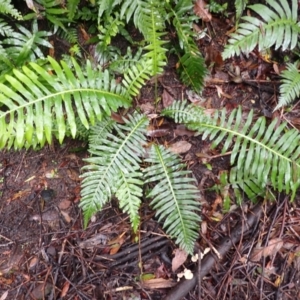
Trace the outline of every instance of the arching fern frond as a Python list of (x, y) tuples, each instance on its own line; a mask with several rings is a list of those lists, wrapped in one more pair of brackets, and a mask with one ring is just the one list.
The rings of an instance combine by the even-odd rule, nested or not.
[(14, 76), (5, 76), (6, 82), (0, 83), (0, 103), (5, 105), (6, 109), (0, 112), (0, 147), (10, 147), (13, 145), (17, 148), (24, 146), (32, 146), (32, 142), (36, 140), (42, 145), (47, 141), (51, 144), (53, 128), (57, 129), (56, 135), (61, 143), (66, 135), (66, 123), (69, 127), (73, 138), (76, 134), (76, 126), (75, 117), (78, 116), (86, 128), (95, 123), (96, 119), (100, 120), (105, 114), (110, 115), (111, 111), (116, 111), (119, 106), (128, 106), (130, 101), (123, 88), (112, 79), (107, 72), (98, 71), (93, 69), (88, 60), (86, 68), (84, 71), (73, 58), (72, 60), (74, 71), (63, 60), (60, 64), (52, 58), (48, 57), (50, 65), (48, 69), (40, 66), (35, 63), (30, 63), (29, 66), (24, 66), (22, 72), (15, 69), (13, 72)]
[(18, 20), (22, 20), (22, 16), (18, 10), (13, 7), (15, 6), (12, 5), (10, 0), (0, 0), (0, 14), (9, 15), (10, 15), (16, 19)]
[(144, 152), (143, 146), (146, 142), (145, 133), (148, 122), (147, 118), (139, 114), (129, 116), (129, 120), (125, 120), (125, 125), (115, 123), (111, 126), (110, 122), (101, 122), (99, 135), (99, 126), (92, 128), (90, 149), (89, 151), (94, 156), (85, 160), (90, 164), (83, 168), (82, 197), (80, 205), (84, 212), (85, 227), (93, 214), (100, 210), (110, 199), (112, 195), (116, 195), (120, 202), (120, 206), (124, 212), (128, 212), (134, 230), (137, 230), (139, 223), (139, 216), (138, 211), (141, 201), (142, 190), (141, 186), (143, 182), (141, 180), (143, 175), (140, 169), (140, 158)]
[(242, 17), (243, 22), (240, 23), (236, 32), (237, 33), (232, 34), (224, 50), (223, 55), (224, 60), (234, 55), (238, 55), (242, 52), (249, 54), (258, 44), (259, 51), (275, 46), (275, 50), (281, 47), (283, 51), (287, 49), (292, 49), (297, 45), (298, 37), (300, 30), (300, 25), (297, 20), (298, 0), (291, 0), (291, 7), (287, 0), (283, 0), (279, 1), (275, 0), (266, 0), (270, 7), (262, 4), (255, 4), (248, 7), (258, 14), (262, 20), (252, 16), (246, 16)]
[(195, 181), (191, 176), (191, 172), (184, 170), (185, 166), (180, 162), (177, 156), (161, 146), (155, 145), (151, 147), (149, 158), (145, 160), (151, 165), (144, 170), (146, 183), (155, 182), (155, 186), (147, 196), (152, 199), (151, 205), (156, 211), (160, 221), (164, 219), (163, 226), (171, 237), (176, 239), (178, 245), (189, 253), (193, 253), (194, 244), (198, 236), (200, 218), (198, 213), (200, 204), (199, 199), (199, 192), (195, 185)]
[(199, 50), (197, 45), (194, 40), (192, 25), (194, 20), (195, 20), (195, 16), (188, 16), (187, 14), (193, 9), (193, 5), (192, 1), (188, 0), (180, 0), (174, 9), (169, 4), (168, 7), (171, 12), (170, 16), (173, 20), (173, 24), (175, 28), (178, 35), (179, 45), (182, 50), (183, 50), (183, 54), (179, 53), (180, 61), (180, 67), (179, 69), (180, 77), (184, 84), (193, 88), (198, 93), (202, 90), (204, 82), (204, 78), (207, 72), (204, 60)]
[(289, 63), (287, 65), (287, 69), (282, 72), (281, 75), (282, 76), (280, 88), (280, 95), (278, 104), (275, 108), (275, 110), (281, 108), (281, 107), (290, 104), (297, 97), (299, 97), (300, 93), (300, 74), (298, 68), (298, 63), (293, 64)]
[(293, 196), (300, 183), (300, 136), (298, 131), (293, 129), (287, 130), (287, 126), (284, 122), (277, 127), (278, 120), (275, 119), (268, 127), (266, 124), (266, 120), (263, 116), (253, 123), (253, 110), (249, 114), (246, 123), (243, 124), (241, 108), (234, 110), (227, 118), (225, 109), (211, 117), (206, 115), (202, 110), (197, 108), (193, 105), (187, 105), (186, 102), (181, 103), (177, 103), (163, 111), (163, 115), (173, 117), (178, 121), (182, 123), (187, 123), (187, 127), (202, 134), (203, 139), (209, 138), (212, 142), (212, 148), (222, 144), (222, 153), (231, 150), (231, 164), (236, 166), (235, 172), (229, 176), (234, 182), (238, 182), (241, 187), (244, 181), (255, 177), (256, 183), (263, 187), (270, 184), (276, 189), (288, 193), (292, 190)]

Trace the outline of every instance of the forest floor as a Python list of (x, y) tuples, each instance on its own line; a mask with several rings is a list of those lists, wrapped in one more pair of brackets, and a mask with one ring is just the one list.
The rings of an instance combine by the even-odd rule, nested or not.
[[(0, 299), (83, 299), (133, 299), (208, 299), (300, 299), (300, 195), (292, 202), (284, 194), (274, 194), (276, 201), (258, 198), (254, 202), (247, 199), (240, 205), (236, 204), (230, 189), (219, 179), (229, 171), (229, 153), (221, 154), (220, 149), (210, 149), (211, 142), (204, 140), (180, 124), (175, 124), (169, 120), (160, 118), (154, 120), (148, 132), (149, 142), (154, 140), (176, 150), (196, 177), (201, 195), (201, 226), (194, 253), (206, 253), (213, 260), (205, 259), (194, 262), (191, 258), (180, 260), (180, 252), (164, 232), (145, 200), (140, 211), (142, 220), (137, 243), (132, 233), (127, 215), (121, 213), (116, 201), (97, 214), (84, 230), (82, 212), (78, 206), (80, 199), (80, 170), (88, 156), (87, 145), (82, 141), (67, 140), (61, 145), (55, 143), (40, 150), (6, 151), (0, 152), (0, 212)], [(270, 121), (276, 118), (286, 121), (295, 128), (299, 128), (299, 106), (295, 105), (289, 112), (272, 112), (278, 98), (278, 71), (282, 66), (254, 51), (248, 58), (240, 57), (223, 62), (220, 55), (227, 38), (226, 32), (231, 28), (226, 19), (214, 18), (208, 25), (208, 37), (199, 41), (199, 46), (210, 68), (201, 97), (182, 85), (176, 74), (176, 61), (171, 56), (163, 74), (158, 77), (158, 94), (161, 101), (154, 103), (154, 80), (148, 82), (135, 102), (135, 107), (147, 113), (154, 113), (169, 105), (176, 99), (186, 99), (199, 105), (211, 113), (216, 109), (226, 107), (229, 112), (240, 104), (243, 108), (243, 116), (246, 120), (250, 109), (254, 109), (256, 118), (264, 114)], [(186, 269), (192, 270), (194, 281), (179, 279), (177, 275)], [(231, 244), (225, 250), (224, 242)]]

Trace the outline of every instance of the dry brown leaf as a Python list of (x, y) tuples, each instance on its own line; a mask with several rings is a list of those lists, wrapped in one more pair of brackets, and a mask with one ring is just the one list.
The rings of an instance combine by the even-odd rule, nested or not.
[(205, 22), (210, 22), (212, 18), (212, 16), (209, 12), (207, 7), (207, 3), (205, 1), (201, 0), (197, 0), (194, 5), (194, 10), (195, 14), (199, 17)]
[(62, 289), (60, 297), (62, 298), (66, 296), (69, 289), (70, 284), (67, 280), (64, 284), (64, 285)]
[(177, 125), (175, 131), (174, 129), (174, 134), (177, 136), (182, 136), (186, 135), (186, 136), (190, 137), (195, 135), (195, 132), (186, 128), (184, 125), (180, 124), (181, 125)]
[(166, 125), (160, 126), (161, 127), (156, 127), (152, 125), (150, 125), (147, 127), (147, 131), (146, 135), (152, 137), (161, 137), (165, 136), (169, 134), (171, 130), (170, 126)]
[(221, 87), (217, 85), (214, 87), (216, 87), (219, 99), (220, 98), (222, 97), (220, 96), (226, 97), (224, 98), (232, 99), (232, 96), (224, 92), (223, 93), (222, 87)]
[(269, 241), (268, 246), (264, 247), (257, 246), (257, 247), (253, 249), (250, 259), (253, 261), (258, 261), (263, 257), (267, 257), (273, 255), (274, 255), (282, 248), (283, 244), (283, 242), (281, 238), (274, 238)]
[(170, 279), (167, 280), (162, 278), (156, 278), (158, 279), (153, 279), (145, 281), (143, 281), (143, 287), (151, 289), (164, 288), (168, 288), (172, 287), (176, 285), (176, 282), (175, 282)]
[(172, 271), (175, 272), (186, 260), (188, 255), (185, 250), (179, 249), (175, 249), (174, 253), (175, 255), (173, 259), (172, 260)]
[(31, 269), (35, 267), (37, 265), (38, 261), (38, 257), (36, 256), (35, 256), (30, 260), (29, 265), (29, 269)]
[(189, 151), (192, 145), (192, 144), (186, 141), (178, 141), (171, 145), (168, 149), (172, 152), (176, 154), (178, 154), (185, 153)]
[(63, 199), (58, 205), (59, 208), (63, 210), (68, 209), (71, 205), (72, 202), (66, 199)]
[(66, 222), (69, 223), (73, 220), (72, 219), (66, 211), (61, 211), (63, 210), (60, 211)]
[(164, 89), (162, 95), (163, 106), (166, 108), (167, 107), (173, 104), (174, 100), (174, 97), (166, 90), (168, 89)]

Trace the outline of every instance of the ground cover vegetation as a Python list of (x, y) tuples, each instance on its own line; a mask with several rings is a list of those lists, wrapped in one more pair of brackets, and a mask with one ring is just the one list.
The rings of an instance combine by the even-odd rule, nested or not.
[[(180, 247), (192, 255), (201, 219), (199, 213), (199, 193), (192, 174), (177, 156), (161, 145), (148, 143), (146, 133), (150, 118), (138, 111), (127, 114), (118, 122), (109, 117), (120, 108), (132, 108), (133, 101), (147, 81), (162, 73), (171, 53), (177, 57), (179, 77), (184, 84), (200, 95), (208, 68), (196, 42), (200, 32), (193, 31), (193, 24), (208, 16), (199, 13), (200, 8), (191, 0), (166, 1), (150, 0), (124, 0), (88, 1), (84, 3), (78, 0), (60, 2), (53, 0), (26, 1), (27, 13), (22, 13), (8, 0), (0, 2), (0, 37), (0, 145), (1, 149), (39, 148), (52, 143), (55, 137), (61, 144), (68, 135), (74, 138), (86, 138), (89, 142), (90, 157), (83, 168), (81, 198), (80, 206), (83, 210), (85, 227), (94, 213), (100, 211), (113, 195), (118, 199), (120, 208), (129, 215), (133, 230), (137, 231), (139, 227), (139, 208), (144, 197), (151, 199), (150, 205), (156, 212), (166, 231)], [(209, 116), (203, 109), (185, 101), (177, 101), (159, 113), (187, 126), (212, 142), (212, 147), (221, 147), (223, 153), (231, 150), (230, 161), (232, 166), (228, 180), (240, 202), (242, 192), (250, 198), (258, 194), (265, 194), (268, 186), (294, 196), (300, 184), (300, 136), (297, 129), (291, 129), (285, 121), (278, 125), (278, 119), (269, 123), (265, 116), (254, 120), (252, 111), (244, 123), (241, 107), (229, 113), (224, 108)], [(298, 5), (297, 0), (285, 1), (267, 0), (262, 4), (248, 5), (251, 15), (243, 16), (246, 1), (235, 0), (237, 22), (236, 33), (232, 33), (222, 55), (224, 59), (243, 53), (247, 55), (257, 47), (260, 52), (271, 48), (294, 51), (297, 58), (299, 34)], [(297, 61), (289, 61), (286, 70), (281, 73), (280, 98), (276, 109), (283, 109), (300, 95), (300, 79)], [(69, 52), (58, 60), (50, 55), (53, 46), (48, 39), (54, 34), (69, 43)], [(121, 36), (132, 46), (123, 52), (112, 44), (115, 36)], [(78, 30), (84, 33), (87, 45), (93, 45), (93, 57), (89, 56), (85, 48), (80, 45)], [(83, 21), (89, 24), (89, 32), (77, 26)], [(132, 26), (137, 32), (137, 39), (130, 35), (128, 26)], [(38, 28), (41, 20), (48, 22), (45, 29)], [(211, 8), (217, 9), (216, 3), (212, 1)], [(170, 29), (175, 38), (169, 39)]]

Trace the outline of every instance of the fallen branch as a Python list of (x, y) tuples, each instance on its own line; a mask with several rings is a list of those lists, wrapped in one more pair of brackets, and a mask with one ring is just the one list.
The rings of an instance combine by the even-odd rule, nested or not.
[[(234, 245), (238, 243), (243, 236), (245, 232), (255, 225), (260, 218), (262, 210), (261, 203), (260, 205), (255, 206), (252, 210), (248, 212), (246, 216), (246, 220), (240, 221), (231, 232), (230, 237), (226, 237), (221, 240), (220, 245), (217, 250), (222, 259), (226, 254)], [(173, 289), (172, 289), (164, 299), (165, 300), (179, 300), (186, 296), (195, 286), (200, 278), (201, 279), (208, 274), (211, 270), (214, 264), (218, 259), (214, 252), (210, 252), (202, 259), (201, 264), (201, 268), (199, 277), (196, 272), (191, 280), (185, 280), (181, 282)]]

